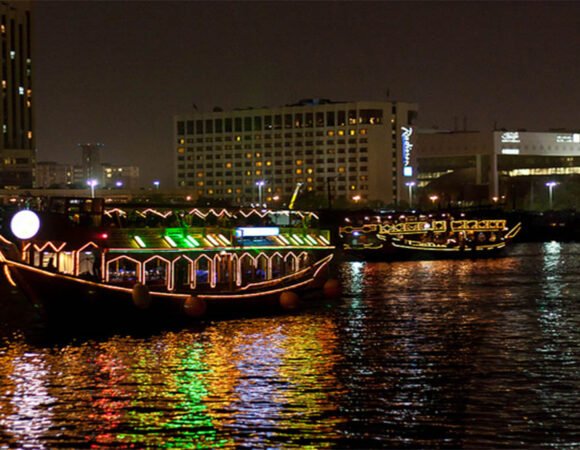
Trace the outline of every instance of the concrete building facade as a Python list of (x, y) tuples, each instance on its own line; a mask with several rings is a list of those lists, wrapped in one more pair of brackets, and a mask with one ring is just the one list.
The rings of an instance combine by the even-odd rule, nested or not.
[(175, 166), (176, 186), (189, 191), (202, 198), (226, 200), (236, 205), (261, 202), (286, 204), (299, 183), (303, 194), (333, 201), (390, 204), (407, 200), (406, 182), (414, 177), (413, 124), (417, 115), (417, 106), (411, 103), (397, 102), (337, 102), (320, 99), (310, 99), (282, 107), (239, 109), (225, 112), (217, 108), (212, 112), (183, 115), (174, 117)]
[(30, 2), (26, 1), (11, 2), (0, 0), (1, 76), (2, 106), (0, 110), (0, 123), (2, 127), (2, 137), (0, 141), (0, 187), (9, 188), (32, 187), (34, 183), (34, 170), (36, 159), (34, 128), (34, 119), (32, 73), (31, 34), (31, 23)]
[(484, 187), (480, 192), (489, 201), (496, 201), (506, 196), (507, 191), (514, 188), (531, 190), (526, 195), (533, 201), (533, 190), (550, 181), (576, 180), (580, 175), (580, 132), (568, 131), (533, 132), (524, 130), (462, 131), (447, 132), (423, 130), (418, 132), (416, 144), (419, 187), (426, 187), (435, 180), (463, 173), (464, 177), (456, 177), (457, 192), (469, 185)]

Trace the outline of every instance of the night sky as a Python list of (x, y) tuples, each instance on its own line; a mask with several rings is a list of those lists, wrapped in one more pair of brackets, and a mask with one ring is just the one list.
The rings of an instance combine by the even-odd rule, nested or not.
[(172, 116), (191, 112), (194, 103), (200, 111), (210, 111), (215, 105), (223, 108), (277, 106), (313, 97), (337, 100), (385, 100), (389, 91), (391, 99), (419, 103), (419, 126), (426, 127), (453, 128), (455, 121), (462, 128), (466, 116), (468, 129), (519, 128), (542, 131), (551, 128), (580, 129), (580, 2), (191, 2), (81, 1), (71, 2), (39, 1), (33, 7), (35, 88), (38, 159), (79, 163), (78, 142), (100, 142), (105, 144), (104, 160), (118, 164), (140, 165), (143, 185), (158, 177), (166, 187), (172, 180), (173, 153)]

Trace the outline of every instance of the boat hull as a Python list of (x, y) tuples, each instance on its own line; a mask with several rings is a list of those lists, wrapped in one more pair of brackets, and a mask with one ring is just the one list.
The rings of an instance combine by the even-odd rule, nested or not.
[[(51, 272), (4, 258), (4, 272), (11, 283), (15, 284), (40, 312), (42, 317), (50, 323), (77, 328), (89, 325), (99, 327), (145, 325), (154, 324), (176, 326), (193, 323), (204, 318), (239, 317), (246, 314), (250, 315), (272, 313), (292, 309), (302, 303), (322, 296), (324, 283), (327, 279), (328, 266), (333, 255), (329, 255), (311, 266), (292, 276), (232, 289), (212, 292), (160, 292), (119, 287)], [(284, 302), (282, 297), (289, 294), (299, 302)]]
[(474, 247), (422, 248), (418, 247), (399, 245), (394, 245), (391, 243), (385, 243), (382, 247), (370, 249), (352, 249), (344, 250), (344, 258), (351, 261), (383, 262), (389, 261), (428, 260), (463, 259), (475, 259), (497, 257), (502, 256), (506, 250), (506, 245), (496, 246)]

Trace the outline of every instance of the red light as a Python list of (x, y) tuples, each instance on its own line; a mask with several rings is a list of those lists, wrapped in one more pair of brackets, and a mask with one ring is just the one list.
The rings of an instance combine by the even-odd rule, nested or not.
[(100, 236), (101, 239), (106, 239), (108, 238), (108, 234), (106, 233), (102, 233)]

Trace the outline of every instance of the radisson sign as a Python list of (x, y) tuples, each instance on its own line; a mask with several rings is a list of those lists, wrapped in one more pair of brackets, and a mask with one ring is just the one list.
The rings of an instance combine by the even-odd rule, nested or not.
[(403, 176), (408, 177), (413, 177), (413, 168), (411, 164), (411, 154), (413, 146), (411, 142), (411, 137), (413, 133), (413, 127), (401, 127), (402, 132), (401, 136), (402, 142), (402, 150), (403, 172)]

